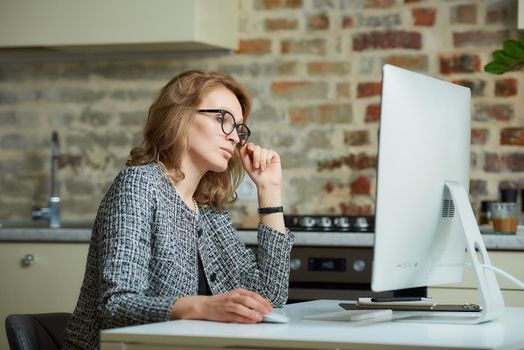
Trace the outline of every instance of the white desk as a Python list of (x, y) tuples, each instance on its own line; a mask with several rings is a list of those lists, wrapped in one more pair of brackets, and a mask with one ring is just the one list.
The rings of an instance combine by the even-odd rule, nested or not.
[(219, 349), (223, 348), (246, 349), (387, 349), (425, 348), (438, 349), (450, 348), (461, 349), (524, 349), (524, 308), (507, 308), (503, 317), (498, 320), (478, 325), (467, 325), (424, 323), (410, 323), (398, 321), (391, 321), (364, 325), (359, 323), (302, 320), (304, 315), (319, 314), (341, 310), (337, 301), (321, 300), (285, 306), (283, 311), (292, 321), (287, 324), (233, 324), (203, 321), (174, 321), (102, 331), (102, 350), (119, 350), (202, 349)]

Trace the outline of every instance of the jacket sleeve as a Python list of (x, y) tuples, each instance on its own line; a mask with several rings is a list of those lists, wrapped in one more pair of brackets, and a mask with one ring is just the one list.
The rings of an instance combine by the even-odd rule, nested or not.
[(99, 211), (95, 228), (98, 235), (98, 256), (100, 288), (101, 328), (108, 328), (170, 320), (170, 308), (175, 301), (176, 296), (159, 296), (151, 295), (148, 290), (149, 266), (151, 255), (152, 234), (155, 211), (155, 193), (154, 184), (148, 178), (148, 174), (132, 167), (123, 171), (117, 178), (108, 194), (104, 200)]
[(257, 241), (258, 241), (257, 258), (257, 263), (259, 270), (259, 276), (256, 290), (261, 294), (267, 297), (275, 307), (281, 307), (287, 302), (288, 294), (290, 267), (290, 257), (294, 236), (286, 227), (285, 235), (259, 222)]
[(211, 277), (210, 286), (215, 294), (223, 293), (236, 288), (243, 288), (254, 291), (269, 299), (276, 308), (282, 306), (287, 302), (290, 267), (290, 254), (294, 237), (292, 233), (288, 230), (283, 234), (263, 224), (258, 224), (258, 245), (256, 254), (243, 243), (235, 232), (230, 216), (226, 213), (218, 213), (214, 212), (208, 225), (212, 227), (209, 245), (202, 252), (206, 264)]

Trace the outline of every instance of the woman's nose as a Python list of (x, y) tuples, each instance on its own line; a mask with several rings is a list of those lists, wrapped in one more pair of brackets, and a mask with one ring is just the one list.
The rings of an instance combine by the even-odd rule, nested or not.
[(239, 138), (237, 129), (234, 129), (228, 136), (227, 134), (227, 139), (234, 142), (236, 144), (238, 144), (240, 142), (240, 138)]

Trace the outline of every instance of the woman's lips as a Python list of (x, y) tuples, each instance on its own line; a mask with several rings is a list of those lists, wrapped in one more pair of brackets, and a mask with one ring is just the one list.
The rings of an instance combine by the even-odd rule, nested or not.
[(233, 157), (233, 152), (235, 151), (225, 148), (220, 148), (223, 150), (228, 154), (230, 158)]

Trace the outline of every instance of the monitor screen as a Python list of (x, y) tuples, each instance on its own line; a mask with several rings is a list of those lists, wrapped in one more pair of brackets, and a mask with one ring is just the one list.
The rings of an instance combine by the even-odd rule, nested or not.
[(466, 244), (461, 224), (457, 217), (454, 204), (444, 181), (454, 181), (468, 191), (469, 185), (470, 151), (470, 89), (390, 65), (384, 65), (383, 70), (378, 160), (376, 218), (372, 284), (372, 291), (384, 291), (457, 282), (462, 280)]

